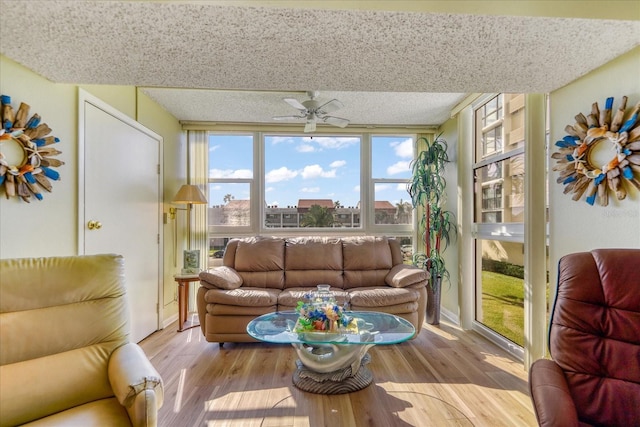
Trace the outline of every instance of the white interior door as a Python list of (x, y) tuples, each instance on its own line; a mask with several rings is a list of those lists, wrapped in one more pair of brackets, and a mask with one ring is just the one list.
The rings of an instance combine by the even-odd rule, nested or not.
[(160, 152), (161, 138), (138, 123), (86, 93), (81, 93), (80, 100), (81, 115), (79, 157), (80, 170), (79, 187), (80, 252), (85, 254), (116, 253), (124, 256), (126, 280), (131, 322), (131, 341), (138, 342), (159, 328), (159, 288), (161, 275), (160, 250), (160, 197), (161, 191), (160, 166)]

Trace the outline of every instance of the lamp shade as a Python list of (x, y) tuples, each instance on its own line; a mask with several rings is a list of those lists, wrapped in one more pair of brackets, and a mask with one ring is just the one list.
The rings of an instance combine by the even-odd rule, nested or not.
[(206, 204), (207, 202), (206, 198), (200, 190), (196, 185), (182, 185), (173, 200), (174, 203), (185, 204)]

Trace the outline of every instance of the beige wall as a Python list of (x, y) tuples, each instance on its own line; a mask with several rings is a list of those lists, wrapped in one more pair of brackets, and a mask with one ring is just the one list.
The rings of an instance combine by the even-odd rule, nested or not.
[(173, 278), (174, 274), (179, 273), (181, 266), (181, 256), (176, 260), (175, 253), (182, 254), (183, 249), (186, 249), (186, 223), (184, 215), (180, 215), (174, 220), (169, 219), (169, 210), (173, 198), (182, 184), (186, 184), (186, 132), (182, 131), (180, 124), (176, 119), (143, 93), (138, 91), (137, 102), (137, 121), (164, 137), (164, 146), (162, 163), (163, 173), (163, 200), (165, 201), (163, 209), (165, 220), (163, 226), (163, 238), (164, 250), (163, 254), (164, 278), (163, 282), (164, 296), (163, 318), (168, 319), (177, 313), (177, 285)]
[(32, 201), (29, 205), (18, 198), (6, 199), (4, 189), (0, 190), (0, 258), (44, 256), (55, 254), (72, 255), (77, 253), (76, 225), (77, 221), (77, 86), (62, 84), (54, 84), (4, 57), (0, 57), (0, 92), (11, 97), (14, 111), (22, 101), (31, 106), (30, 114), (37, 113), (42, 117), (42, 122), (47, 123), (52, 130), (51, 134), (59, 138), (58, 149), (63, 153), (57, 157), (66, 164), (56, 169), (61, 175), (61, 181), (53, 181), (53, 193), (44, 192), (44, 201)]
[[(441, 137), (447, 142), (450, 163), (445, 169), (445, 178), (447, 183), (446, 192), (447, 202), (446, 209), (454, 213), (458, 222), (459, 220), (457, 199), (458, 201), (457, 172), (458, 134), (458, 123), (457, 119), (450, 119), (438, 131), (442, 133)], [(443, 256), (445, 260), (445, 264), (450, 274), (450, 284), (443, 283), (442, 292), (441, 305), (443, 309), (452, 312), (455, 316), (459, 316), (458, 307), (458, 288), (459, 284), (458, 271), (458, 263), (457, 240), (456, 236), (453, 236), (451, 246), (444, 251)]]
[[(78, 154), (78, 87), (82, 88), (157, 133), (163, 137), (164, 200), (171, 200), (180, 185), (186, 181), (185, 164), (185, 138), (178, 121), (134, 87), (59, 84), (48, 81), (4, 56), (0, 56), (0, 93), (11, 96), (14, 109), (23, 101), (31, 106), (30, 114), (38, 113), (52, 130), (51, 134), (61, 139), (57, 147), (63, 153), (57, 157), (66, 164), (55, 169), (61, 174), (61, 181), (53, 181), (53, 193), (44, 193), (44, 200), (26, 203), (17, 198), (5, 199), (4, 190), (0, 190), (0, 258), (67, 256), (78, 254), (77, 240), (78, 200), (77, 192)], [(167, 319), (177, 314), (177, 304), (174, 300), (176, 285), (171, 276), (180, 269), (174, 266), (171, 257), (174, 245), (173, 223), (169, 221), (163, 226), (164, 254), (164, 274), (163, 319)], [(184, 239), (178, 239), (177, 252), (182, 253)], [(177, 236), (184, 236), (183, 225), (179, 224)], [(165, 203), (164, 212), (168, 212), (169, 205)]]
[[(550, 220), (550, 262), (551, 284), (556, 282), (556, 266), (559, 258), (568, 253), (606, 247), (631, 247), (640, 248), (640, 192), (631, 185), (625, 186), (629, 192), (625, 200), (620, 201), (610, 196), (609, 206), (589, 205), (584, 201), (584, 197), (579, 201), (573, 201), (570, 195), (563, 194), (564, 185), (556, 184), (557, 173), (551, 172), (549, 188)], [(640, 46), (632, 51), (562, 88), (550, 93), (550, 127), (552, 144), (566, 135), (564, 130), (565, 126), (574, 122), (574, 116), (581, 112), (586, 115), (590, 112), (592, 103), (597, 102), (602, 109), (607, 97), (614, 97), (614, 109), (618, 108), (622, 96), (628, 96), (627, 111), (640, 100)], [(551, 167), (556, 163), (552, 158)]]

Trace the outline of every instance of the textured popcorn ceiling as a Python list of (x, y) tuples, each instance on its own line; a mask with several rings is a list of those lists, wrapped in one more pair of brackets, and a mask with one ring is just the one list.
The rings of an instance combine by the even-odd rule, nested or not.
[(640, 44), (640, 21), (634, 21), (423, 13), (362, 10), (326, 10), (218, 5), (209, 2), (75, 1), (0, 0), (0, 52), (56, 83), (137, 85), (182, 121), (271, 122), (271, 116), (295, 114), (294, 110), (280, 99), (288, 95), (304, 101), (306, 90), (320, 90), (320, 100), (340, 99), (346, 106), (333, 114), (357, 124), (433, 125), (442, 123), (465, 94), (479, 92), (546, 92), (557, 89)]

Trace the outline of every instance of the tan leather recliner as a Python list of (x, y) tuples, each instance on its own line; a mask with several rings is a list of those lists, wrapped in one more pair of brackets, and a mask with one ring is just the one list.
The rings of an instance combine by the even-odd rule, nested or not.
[(33, 425), (114, 426), (156, 426), (157, 413), (163, 401), (163, 385), (161, 377), (138, 345), (129, 342), (129, 324), (124, 277), (124, 259), (116, 255), (87, 256), (0, 260), (0, 427), (29, 423)]

